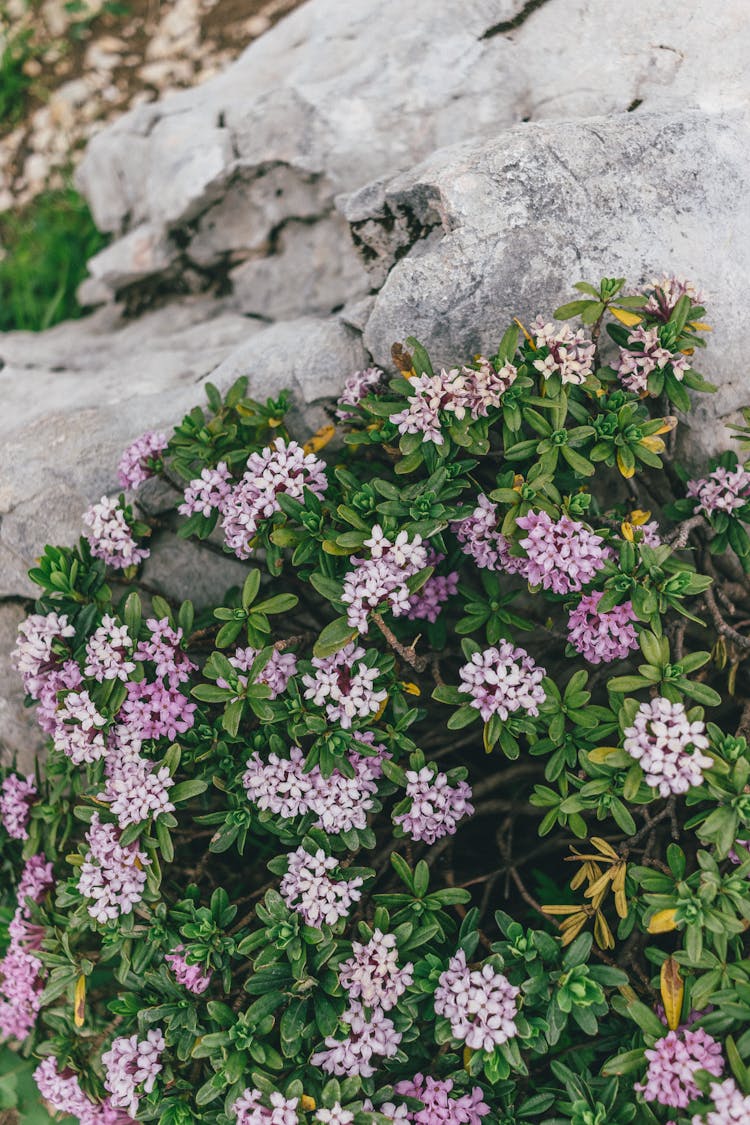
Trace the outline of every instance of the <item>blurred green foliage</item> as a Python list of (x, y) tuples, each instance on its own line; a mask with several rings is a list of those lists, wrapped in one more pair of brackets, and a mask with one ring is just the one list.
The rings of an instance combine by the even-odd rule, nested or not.
[[(51, 1125), (53, 1120), (40, 1103), (38, 1093), (33, 1078), (33, 1072), (39, 1060), (22, 1058), (7, 1047), (0, 1047), (0, 1121), (15, 1125), (16, 1120), (20, 1125)], [(61, 1125), (74, 1122), (72, 1117), (56, 1118)]]

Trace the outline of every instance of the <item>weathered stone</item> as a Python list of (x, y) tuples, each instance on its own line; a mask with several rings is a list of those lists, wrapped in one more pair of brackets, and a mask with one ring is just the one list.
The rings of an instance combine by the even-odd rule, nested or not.
[(168, 269), (174, 257), (174, 251), (163, 231), (148, 224), (141, 224), (115, 243), (101, 251), (88, 261), (88, 268), (92, 280), (106, 286), (114, 293), (141, 278), (145, 278)]
[[(750, 121), (745, 113), (680, 112), (517, 127), (488, 141), (470, 142), (438, 152), (411, 171), (353, 197), (347, 209), (379, 274), (388, 274), (363, 334), (366, 346), (377, 363), (388, 364), (391, 343), (412, 333), (425, 342), (437, 362), (446, 365), (478, 351), (490, 351), (513, 316), (528, 319), (572, 298), (575, 280), (624, 275), (635, 285), (668, 271), (694, 279), (704, 291), (714, 331), (696, 365), (719, 386), (716, 396), (701, 398), (690, 422), (689, 452), (694, 458), (727, 445), (729, 437), (723, 425), (750, 397), (744, 372), (747, 344), (742, 310), (750, 282)], [(414, 232), (411, 245), (404, 232)]]
[(43, 741), (42, 733), (36, 723), (33, 710), (24, 707), (24, 691), (20, 677), (13, 666), (10, 654), (15, 647), (18, 624), (26, 617), (26, 610), (22, 602), (0, 604), (0, 682), (2, 686), (0, 693), (0, 765), (7, 765), (16, 758), (19, 769), (26, 770), (33, 769), (33, 760)]

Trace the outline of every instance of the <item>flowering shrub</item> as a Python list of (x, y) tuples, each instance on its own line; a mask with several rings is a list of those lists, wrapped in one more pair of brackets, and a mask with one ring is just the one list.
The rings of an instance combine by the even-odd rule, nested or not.
[[(0, 788), (0, 841), (7, 880), (0, 979), (0, 1034), (36, 1060), (36, 1084), (52, 1109), (85, 1122), (232, 1125), (512, 1125), (627, 1125), (632, 1122), (710, 1125), (750, 1122), (750, 696), (748, 677), (750, 471), (730, 452), (692, 478), (676, 457), (676, 415), (709, 387), (692, 366), (707, 325), (696, 289), (670, 278), (628, 297), (622, 280), (604, 279), (548, 320), (508, 328), (495, 354), (437, 374), (417, 340), (393, 348), (395, 374), (370, 368), (349, 378), (332, 425), (301, 446), (285, 430), (286, 397), (262, 405), (247, 398), (245, 380), (191, 412), (171, 435), (146, 433), (121, 456), (121, 497), (104, 497), (86, 513), (78, 547), (48, 547), (31, 573), (41, 595), (19, 631), (15, 662), (51, 748), (35, 777), (9, 771)], [(151, 525), (144, 499), (152, 476), (175, 490), (174, 513), (158, 517), (205, 548), (247, 560), (247, 578), (211, 612), (170, 604), (139, 577)]]

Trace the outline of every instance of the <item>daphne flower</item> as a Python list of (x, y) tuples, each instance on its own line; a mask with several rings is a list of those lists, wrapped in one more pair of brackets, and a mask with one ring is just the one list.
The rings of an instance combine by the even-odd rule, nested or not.
[(271, 751), (265, 763), (258, 751), (254, 752), (248, 760), (246, 770), (242, 780), (249, 800), (263, 810), (267, 809), (285, 819), (292, 819), (309, 811), (315, 789), (313, 776), (304, 770), (305, 760), (303, 752), (299, 747), (291, 747), (288, 758), (283, 758)]
[(258, 1089), (247, 1088), (232, 1107), (231, 1112), (236, 1119), (238, 1125), (298, 1125), (297, 1107), (299, 1102), (298, 1098), (287, 1099), (279, 1091), (274, 1091), (268, 1099), (269, 1105), (264, 1105), (263, 1095)]
[(568, 638), (570, 642), (589, 664), (605, 663), (625, 659), (629, 652), (638, 648), (638, 638), (633, 623), (636, 619), (631, 601), (626, 601), (605, 612), (599, 612), (597, 607), (603, 595), (599, 590), (583, 596), (575, 608), (570, 612), (568, 620)]
[(164, 1069), (160, 1059), (165, 1046), (164, 1036), (160, 1028), (153, 1028), (148, 1031), (145, 1039), (139, 1040), (136, 1034), (114, 1039), (109, 1050), (102, 1054), (102, 1063), (105, 1070), (104, 1085), (111, 1097), (112, 1105), (125, 1109), (132, 1116), (138, 1113), (141, 1095), (152, 1093), (157, 1076)]
[(475, 811), (470, 801), (472, 793), (470, 786), (463, 780), (451, 785), (447, 775), (425, 765), (420, 771), (406, 770), (406, 795), (411, 801), (408, 811), (397, 815), (393, 819), (412, 839), (432, 844), (442, 836), (455, 834), (459, 820)]
[(417, 1073), (411, 1081), (405, 1080), (396, 1084), (395, 1089), (396, 1093), (403, 1097), (414, 1098), (422, 1102), (423, 1109), (415, 1111), (408, 1111), (405, 1120), (412, 1125), (481, 1125), (482, 1119), (490, 1112), (490, 1108), (483, 1100), (482, 1090), (476, 1086), (469, 1093), (451, 1097), (453, 1090), (453, 1080), (440, 1080)]
[(312, 856), (301, 847), (288, 855), (288, 869), (281, 881), (279, 890), (287, 905), (299, 913), (307, 925), (319, 927), (324, 923), (332, 926), (347, 916), (352, 906), (361, 896), (362, 877), (356, 877), (349, 880), (333, 880), (329, 873), (340, 865), (334, 856), (326, 856), (321, 848)]
[(38, 794), (33, 775), (29, 775), (25, 779), (11, 774), (0, 784), (0, 820), (9, 836), (19, 840), (24, 840), (28, 838), (28, 827), (30, 808)]
[(169, 687), (160, 682), (153, 683), (128, 681), (127, 695), (118, 714), (118, 722), (128, 729), (130, 735), (144, 741), (166, 737), (172, 740), (193, 727), (196, 705), (188, 701), (178, 687)]
[(377, 366), (352, 373), (345, 381), (343, 390), (338, 400), (336, 416), (340, 421), (347, 421), (357, 417), (356, 411), (347, 408), (358, 407), (365, 397), (377, 390), (384, 378), (384, 372)]
[(209, 987), (211, 980), (211, 974), (203, 972), (200, 965), (188, 963), (184, 954), (184, 945), (178, 945), (173, 951), (165, 956), (165, 961), (172, 971), (178, 983), (195, 995), (200, 995)]
[(104, 615), (101, 624), (88, 640), (86, 647), (86, 665), (84, 669), (85, 675), (93, 678), (100, 682), (118, 679), (125, 682), (135, 669), (135, 664), (131, 657), (134, 644), (125, 625), (120, 625), (112, 615)]
[(546, 323), (540, 315), (536, 320), (532, 328), (537, 348), (547, 348), (548, 356), (534, 360), (533, 366), (546, 379), (559, 374), (563, 385), (581, 385), (592, 372), (592, 366), (595, 353), (595, 344), (587, 339), (582, 329), (575, 331), (567, 324), (557, 325)]
[(339, 1102), (336, 1102), (330, 1109), (322, 1108), (318, 1110), (314, 1120), (322, 1125), (353, 1125), (355, 1118), (352, 1112), (343, 1109)]
[(317, 706), (325, 706), (326, 714), (330, 722), (339, 723), (342, 728), (349, 729), (352, 725), (353, 720), (366, 718), (370, 715), (377, 713), (387, 696), (387, 690), (376, 690), (374, 685), (380, 674), (378, 667), (369, 667), (363, 660), (366, 655), (365, 649), (351, 642), (332, 656), (321, 658), (313, 657), (312, 662), (314, 672), (303, 676), (302, 681), (306, 689), (305, 698), (311, 700)]
[(516, 1035), (517, 997), (521, 990), (512, 985), (504, 975), (486, 963), (481, 970), (468, 971), (465, 952), (460, 951), (450, 960), (448, 968), (440, 976), (434, 998), (435, 1013), (449, 1019), (453, 1036), (475, 1050), (481, 1049), (490, 1052)]
[(693, 305), (703, 305), (705, 300), (704, 294), (691, 282), (683, 278), (667, 275), (659, 279), (652, 280), (650, 288), (645, 289), (648, 298), (644, 307), (647, 312), (665, 323), (668, 321), (679, 299), (684, 295), (688, 295)]
[(132, 1118), (114, 1107), (108, 1097), (103, 1103), (96, 1103), (82, 1090), (77, 1076), (70, 1068), (60, 1072), (56, 1058), (48, 1055), (35, 1070), (34, 1077), (40, 1095), (55, 1113), (69, 1115), (77, 1118), (81, 1125), (132, 1125)]
[(88, 906), (88, 912), (99, 924), (105, 924), (129, 913), (142, 898), (146, 883), (146, 867), (152, 862), (134, 843), (123, 847), (119, 841), (119, 832), (113, 825), (100, 823), (99, 815), (95, 812), (85, 838), (89, 849), (79, 870), (78, 889), (82, 896), (91, 900)]
[(164, 433), (152, 431), (148, 431), (131, 443), (124, 451), (119, 462), (118, 471), (119, 481), (122, 488), (135, 490), (145, 481), (154, 475), (155, 470), (154, 463), (158, 461), (168, 444), (168, 439)]
[(672, 1108), (685, 1109), (691, 1101), (700, 1096), (700, 1090), (694, 1079), (697, 1070), (705, 1070), (717, 1077), (723, 1072), (722, 1046), (702, 1029), (682, 1029), (678, 1031), (671, 1031), (644, 1053), (649, 1064), (644, 1084), (636, 1084), (635, 1089), (643, 1093), (645, 1100)]
[(471, 556), (480, 568), (494, 571), (503, 570), (509, 573), (523, 573), (526, 559), (510, 555), (508, 541), (498, 530), (499, 513), (497, 505), (491, 502), (486, 495), (480, 494), (477, 498), (477, 505), (471, 515), (452, 525), (464, 554)]
[(208, 518), (215, 510), (221, 512), (225, 501), (232, 491), (232, 478), (226, 463), (222, 461), (212, 468), (207, 467), (202, 470), (199, 478), (192, 479), (185, 490), (183, 503), (178, 506), (179, 513), (187, 517), (198, 514)]
[(750, 473), (740, 465), (732, 470), (719, 467), (710, 472), (707, 478), (698, 478), (688, 482), (687, 495), (696, 499), (696, 512), (702, 512), (709, 517), (717, 512), (725, 512), (730, 514), (750, 503)]
[(481, 716), (486, 722), (496, 714), (503, 720), (507, 720), (511, 713), (521, 710), (533, 717), (537, 715), (539, 706), (546, 699), (546, 694), (540, 683), (546, 674), (521, 647), (516, 648), (507, 641), (500, 641), (498, 647), (491, 647), (474, 655), (459, 671), (460, 680), (458, 691), (469, 693), (472, 697), (469, 704), (479, 710)]
[(68, 692), (57, 712), (53, 740), (55, 749), (67, 755), (75, 764), (92, 763), (104, 755), (106, 746), (103, 729), (108, 721), (98, 712), (87, 690), (79, 692), (72, 691)]
[(44, 930), (31, 924), (31, 903), (40, 903), (53, 884), (52, 867), (41, 855), (34, 855), (26, 863), (17, 889), (15, 913), (9, 927), (10, 942), (0, 965), (0, 1037), (23, 1041), (33, 1030), (41, 1004), (41, 995), (44, 984), (42, 963), (33, 951), (39, 949)]
[[(255, 682), (268, 685), (271, 699), (275, 699), (285, 691), (291, 678), (297, 672), (297, 657), (293, 654), (274, 649), (265, 665), (256, 676)], [(237, 678), (242, 689), (246, 688), (249, 680), (248, 674), (260, 650), (250, 647), (237, 649), (232, 657), (229, 657), (229, 663), (241, 673)], [(226, 680), (219, 678), (216, 686), (230, 688)]]
[(528, 535), (519, 541), (527, 556), (523, 574), (532, 586), (541, 586), (558, 594), (577, 591), (593, 579), (606, 562), (610, 552), (602, 538), (564, 513), (556, 522), (544, 511), (530, 511), (527, 515), (518, 518), (516, 522)]
[[(452, 571), (446, 575), (438, 574), (432, 574), (418, 592), (412, 595), (406, 615), (409, 620), (424, 620), (434, 623), (442, 611), (442, 605), (457, 593), (459, 577), (458, 572)], [(430, 551), (427, 562), (431, 566), (436, 566), (445, 559), (445, 555)]]
[(251, 543), (263, 522), (281, 510), (277, 497), (283, 494), (302, 501), (305, 487), (319, 497), (324, 496), (327, 486), (324, 463), (312, 454), (306, 454), (296, 441), (286, 443), (278, 437), (271, 446), (250, 455), (244, 475), (222, 503), (223, 527), (227, 546), (242, 560), (251, 556)]
[(181, 647), (183, 640), (183, 628), (173, 629), (169, 623), (168, 617), (158, 619), (150, 618), (146, 621), (150, 636), (146, 639), (140, 641), (135, 653), (135, 658), (139, 661), (146, 661), (153, 664), (156, 676), (167, 681), (172, 688), (187, 681), (192, 673), (197, 667), (188, 657)]
[(420, 536), (409, 539), (406, 532), (400, 532), (393, 543), (385, 536), (380, 525), (374, 525), (370, 539), (365, 541), (364, 546), (370, 548), (371, 559), (352, 558), (353, 569), (345, 576), (341, 601), (347, 606), (347, 619), (349, 624), (363, 634), (369, 630), (368, 615), (370, 611), (385, 607), (396, 617), (405, 615), (409, 611), (412, 594), (407, 585), (408, 580), (426, 567), (428, 554)]
[(138, 755), (123, 754), (113, 754), (107, 761), (105, 790), (98, 794), (98, 800), (109, 804), (111, 813), (115, 816), (121, 829), (173, 811), (175, 807), (169, 799), (169, 789), (175, 784), (167, 766), (157, 766), (152, 762)]
[(699, 786), (703, 779), (703, 772), (712, 766), (713, 760), (701, 752), (708, 749), (709, 741), (705, 734), (705, 725), (702, 721), (689, 722), (683, 703), (674, 703), (662, 697), (640, 704), (632, 727), (625, 729), (624, 750), (642, 765), (647, 784), (658, 788), (662, 798), (674, 794), (684, 794), (692, 786)]
[(682, 382), (685, 372), (690, 366), (689, 358), (683, 354), (673, 353), (661, 344), (658, 329), (639, 326), (628, 335), (628, 342), (632, 347), (619, 349), (619, 360), (616, 368), (619, 379), (627, 389), (640, 395), (648, 390), (648, 375), (657, 370), (661, 371), (670, 366), (675, 378)]
[(720, 1083), (711, 1083), (710, 1090), (710, 1095), (714, 1103), (714, 1108), (710, 1110), (705, 1118), (697, 1113), (692, 1120), (692, 1125), (747, 1125), (750, 1120), (750, 1094), (744, 1096), (732, 1077)]
[(348, 1010), (341, 1017), (342, 1022), (350, 1028), (349, 1034), (341, 1041), (330, 1035), (325, 1041), (326, 1050), (319, 1051), (312, 1055), (310, 1062), (312, 1066), (320, 1066), (326, 1073), (341, 1077), (348, 1076), (371, 1077), (375, 1072), (374, 1057), (391, 1058), (396, 1054), (402, 1036), (380, 1007), (372, 1009), (368, 1020), (363, 1005), (358, 1001), (352, 1001)]
[(352, 1000), (359, 1000), (366, 1009), (378, 1008), (386, 1012), (394, 1007), (413, 980), (413, 966), (411, 962), (400, 968), (398, 964), (398, 951), (395, 935), (375, 929), (368, 943), (352, 942), (352, 955), (339, 966), (339, 981)]
[(52, 646), (60, 645), (75, 635), (75, 627), (69, 623), (67, 616), (52, 612), (47, 614), (31, 614), (18, 626), (17, 643), (11, 654), (15, 667), (22, 677), (25, 691), (35, 699), (39, 699), (39, 694), (50, 674), (59, 669), (64, 659)]
[(103, 496), (100, 502), (89, 508), (83, 515), (83, 521), (89, 530), (85, 532), (93, 556), (102, 560), (113, 569), (124, 569), (137, 565), (151, 555), (149, 549), (138, 546), (124, 512), (116, 499)]

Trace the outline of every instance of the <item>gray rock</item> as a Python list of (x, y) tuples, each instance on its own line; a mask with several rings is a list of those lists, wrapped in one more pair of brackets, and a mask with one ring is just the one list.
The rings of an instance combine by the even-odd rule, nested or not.
[(391, 343), (412, 333), (422, 340), (438, 363), (448, 364), (493, 347), (514, 315), (526, 320), (572, 298), (575, 280), (625, 275), (635, 286), (667, 271), (693, 279), (705, 292), (713, 333), (696, 366), (718, 385), (717, 395), (703, 397), (690, 421), (689, 453), (695, 460), (729, 443), (724, 425), (750, 397), (744, 372), (747, 346), (742, 311), (750, 282), (750, 119), (739, 111), (713, 115), (697, 112), (653, 114), (517, 127), (489, 141), (469, 142), (436, 153), (413, 170), (355, 195), (346, 205), (376, 273), (386, 277), (364, 332), (364, 343), (377, 363), (388, 364)]
[(114, 293), (140, 279), (149, 277), (167, 270), (174, 259), (174, 249), (162, 230), (145, 223), (133, 229), (123, 238), (101, 251), (88, 261), (88, 268), (92, 281), (106, 287)]
[(20, 770), (33, 770), (33, 760), (43, 741), (43, 737), (36, 723), (33, 710), (24, 707), (24, 692), (20, 678), (12, 664), (10, 655), (16, 643), (17, 626), (25, 617), (27, 611), (22, 603), (0, 603), (0, 681), (3, 686), (0, 695), (0, 765), (9, 765), (15, 760)]

